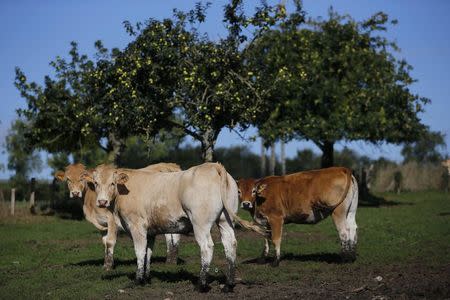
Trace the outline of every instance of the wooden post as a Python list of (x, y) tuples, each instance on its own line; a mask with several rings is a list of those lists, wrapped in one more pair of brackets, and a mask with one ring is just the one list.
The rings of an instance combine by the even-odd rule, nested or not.
[(264, 177), (266, 173), (266, 156), (265, 151), (266, 149), (264, 144), (264, 140), (265, 139), (261, 138), (261, 162), (260, 169), (261, 167), (260, 177)]
[(285, 143), (282, 139), (280, 142), (280, 152), (281, 170), (281, 175), (285, 175), (286, 173), (286, 165), (285, 148)]
[(12, 188), (11, 191), (11, 215), (14, 215), (15, 209), (15, 193), (16, 189), (14, 188)]
[(3, 194), (3, 189), (0, 189), (0, 202), (5, 202), (4, 193)]
[(30, 206), (29, 206), (31, 214), (36, 214), (35, 203), (35, 190), (36, 182), (35, 178), (33, 178), (31, 179), (30, 188)]
[(276, 154), (275, 143), (273, 142), (271, 145), (271, 154), (269, 164), (269, 169), (270, 175), (275, 175), (276, 156)]

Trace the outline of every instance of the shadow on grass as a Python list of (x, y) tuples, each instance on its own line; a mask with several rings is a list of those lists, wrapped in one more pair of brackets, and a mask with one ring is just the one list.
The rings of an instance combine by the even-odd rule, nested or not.
[(450, 216), (450, 212), (442, 212), (437, 215), (441, 216)]
[(367, 194), (361, 194), (359, 197), (358, 206), (365, 207), (376, 207), (387, 206), (408, 205), (413, 205), (413, 203), (409, 202), (405, 202), (387, 200), (383, 197), (379, 197), (370, 193), (365, 193)]
[[(343, 261), (340, 255), (336, 253), (324, 253), (306, 254), (302, 254), (298, 255), (296, 254), (288, 253), (281, 256), (281, 261), (285, 260), (286, 261), (297, 261), (306, 262), (310, 261), (315, 262), (325, 262), (331, 264), (343, 264), (347, 262)], [(262, 264), (271, 263), (274, 261), (274, 257), (270, 257), (264, 258), (260, 257), (256, 258), (243, 261), (242, 264)]]
[[(101, 259), (91, 259), (93, 260), (80, 261), (82, 262), (68, 264), (71, 266), (103, 266), (105, 260)], [(136, 259), (120, 260), (122, 259), (115, 259), (114, 261), (114, 265), (117, 266), (122, 266), (136, 265)], [(166, 263), (166, 257), (158, 256), (156, 256), (151, 258), (152, 263), (155, 263), (162, 264)], [(185, 260), (178, 258), (177, 261), (177, 265), (181, 265), (185, 264)]]
[[(197, 286), (199, 281), (199, 277), (193, 273), (188, 271), (184, 269), (177, 271), (158, 271), (152, 270), (150, 273), (150, 277), (145, 284), (151, 284), (151, 279), (157, 279), (160, 281), (170, 283), (175, 283), (184, 281), (188, 281), (195, 286)], [(107, 280), (111, 281), (117, 278), (126, 277), (131, 281), (129, 287), (132, 287), (137, 285), (134, 280), (135, 280), (135, 272), (114, 272), (102, 275), (101, 278), (103, 280)], [(209, 274), (208, 279), (208, 285), (216, 281), (220, 284), (226, 283), (226, 278), (224, 274)]]

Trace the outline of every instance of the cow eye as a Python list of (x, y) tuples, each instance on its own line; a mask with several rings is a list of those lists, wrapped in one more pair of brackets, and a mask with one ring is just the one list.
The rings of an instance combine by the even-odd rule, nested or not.
[(238, 193), (240, 196), (241, 194), (241, 190), (239, 188)]
[(111, 186), (114, 186), (116, 184), (113, 182), (112, 181)]
[(96, 181), (94, 181), (94, 185), (97, 186), (98, 186), (98, 182)]

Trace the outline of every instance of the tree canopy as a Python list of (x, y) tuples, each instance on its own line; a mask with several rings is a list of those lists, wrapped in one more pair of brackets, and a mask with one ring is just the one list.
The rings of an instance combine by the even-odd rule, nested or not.
[(322, 166), (333, 165), (334, 144), (338, 141), (364, 140), (374, 143), (384, 141), (394, 143), (414, 141), (424, 128), (418, 116), (428, 100), (410, 92), (410, 86), (415, 82), (409, 75), (411, 66), (396, 57), (397, 46), (382, 35), (391, 22), (386, 14), (379, 13), (359, 23), (348, 16), (340, 16), (331, 9), (328, 20), (311, 19), (306, 22), (300, 1), (295, 1), (294, 12), (288, 13), (284, 4), (270, 5), (263, 0), (250, 15), (243, 8), (243, 0), (231, 0), (224, 8), (222, 21), (227, 30), (225, 38), (213, 39), (199, 30), (201, 24), (206, 20), (209, 4), (198, 3), (193, 9), (185, 12), (174, 10), (172, 18), (152, 19), (133, 25), (125, 20), (124, 27), (133, 40), (123, 49), (106, 49), (100, 41), (95, 42), (96, 54), (92, 58), (80, 53), (76, 42), (72, 42), (68, 60), (58, 57), (50, 63), (54, 73), (45, 77), (43, 85), (28, 81), (23, 71), (17, 67), (15, 84), (28, 106), (18, 112), (27, 121), (24, 129), (25, 141), (30, 147), (47, 150), (52, 153), (75, 153), (74, 158), (81, 158), (87, 149), (103, 149), (108, 155), (108, 161), (120, 163), (128, 140), (135, 139), (148, 144), (175, 130), (178, 136), (189, 135), (201, 143), (201, 156), (204, 161), (212, 161), (214, 148), (218, 135), (223, 128), (242, 130), (254, 124), (268, 145), (276, 140), (304, 139), (311, 140), (323, 151)]
[(421, 123), (418, 115), (429, 100), (410, 91), (410, 86), (414, 81), (409, 74), (411, 67), (403, 60), (397, 59), (393, 53), (398, 49), (394, 42), (387, 40), (380, 32), (386, 31), (389, 20), (387, 14), (379, 13), (364, 21), (357, 22), (348, 16), (340, 16), (330, 8), (329, 19), (309, 20), (305, 26), (275, 29), (262, 36), (253, 48), (249, 49), (248, 60), (255, 67), (262, 91), (266, 96), (266, 112), (262, 113), (256, 123), (263, 137), (268, 141), (280, 138), (287, 139), (297, 138), (312, 140), (323, 152), (322, 167), (333, 165), (333, 146), (336, 141), (345, 140), (363, 140), (375, 143), (383, 141), (394, 143), (413, 141), (425, 128)]

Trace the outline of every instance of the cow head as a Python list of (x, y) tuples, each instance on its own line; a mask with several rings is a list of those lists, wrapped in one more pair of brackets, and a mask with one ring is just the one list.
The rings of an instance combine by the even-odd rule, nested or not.
[(86, 171), (85, 166), (79, 163), (75, 164), (72, 164), (66, 167), (64, 171), (57, 171), (54, 176), (57, 179), (61, 181), (67, 181), (68, 188), (69, 190), (69, 194), (70, 198), (78, 197), (82, 197), (84, 191), (86, 187), (86, 181), (81, 178), (81, 174)]
[(97, 198), (96, 204), (100, 207), (109, 207), (112, 201), (116, 198), (119, 193), (118, 186), (123, 185), (128, 181), (128, 175), (118, 170), (112, 166), (108, 165), (101, 165), (92, 171), (87, 171), (83, 173), (82, 178), (89, 182), (93, 183), (95, 187)]
[(255, 187), (257, 180), (252, 178), (248, 178), (250, 179), (241, 179), (237, 181), (238, 189), (239, 200), (241, 207), (242, 208), (246, 210), (251, 210), (255, 207), (256, 193)]

